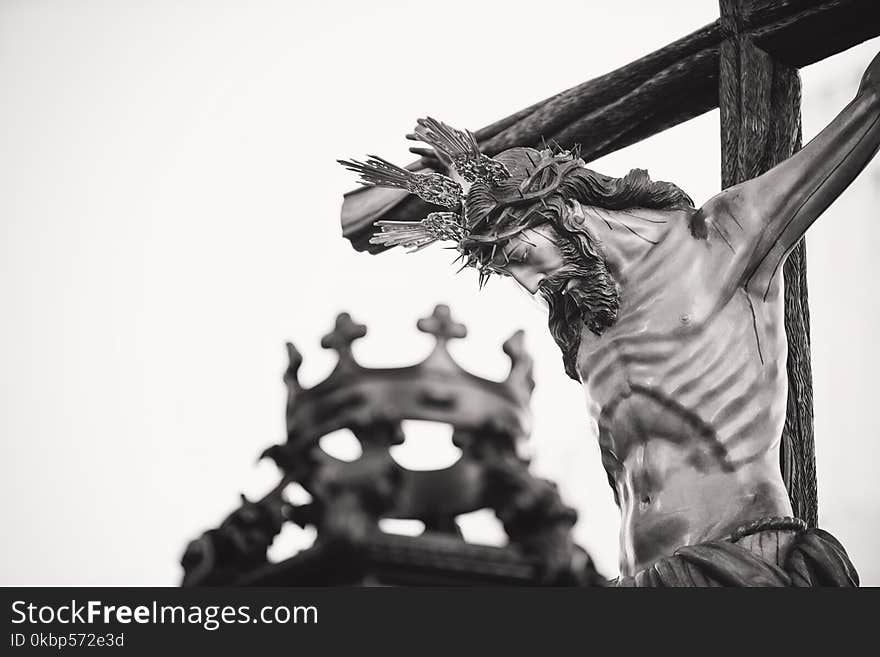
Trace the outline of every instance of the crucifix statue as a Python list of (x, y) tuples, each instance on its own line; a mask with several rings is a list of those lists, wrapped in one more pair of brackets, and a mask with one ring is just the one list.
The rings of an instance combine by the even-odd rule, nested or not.
[(561, 350), (566, 374), (583, 384), (597, 428), (603, 464), (621, 512), (620, 556), (621, 586), (762, 585), (856, 585), (859, 579), (843, 547), (832, 536), (795, 515), (780, 467), (780, 451), (788, 401), (787, 344), (784, 320), (783, 267), (808, 228), (857, 176), (880, 148), (880, 54), (869, 64), (853, 101), (805, 147), (761, 174), (731, 185), (698, 208), (676, 184), (652, 181), (645, 171), (637, 169), (618, 179), (590, 170), (576, 147), (512, 147), (490, 157), (482, 152), (473, 134), (432, 119), (420, 119), (412, 137), (428, 144), (441, 172), (420, 173), (400, 168), (380, 158), (341, 162), (367, 185), (402, 189), (442, 208), (417, 222), (377, 220), (372, 244), (418, 250), (439, 241), (452, 241), (464, 264), (478, 269), (481, 283), (493, 275), (508, 277), (547, 304), (550, 331)]

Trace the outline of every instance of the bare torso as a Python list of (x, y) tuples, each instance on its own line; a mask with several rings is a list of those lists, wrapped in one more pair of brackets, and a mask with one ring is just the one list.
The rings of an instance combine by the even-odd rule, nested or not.
[(792, 514), (779, 466), (779, 447), (786, 409), (786, 358), (781, 275), (772, 281), (767, 297), (724, 282), (732, 249), (720, 239), (694, 239), (686, 213), (671, 212), (661, 239), (627, 271), (621, 286), (621, 303), (617, 322), (600, 337), (584, 330), (577, 365), (585, 387), (592, 417), (597, 421), (603, 463), (621, 509), (621, 574), (632, 574), (679, 547), (724, 536), (745, 522), (765, 516)]

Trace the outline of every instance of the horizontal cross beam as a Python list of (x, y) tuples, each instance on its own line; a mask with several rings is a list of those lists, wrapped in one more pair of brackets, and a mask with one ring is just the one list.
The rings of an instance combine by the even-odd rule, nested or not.
[[(793, 67), (804, 67), (880, 34), (880, 2), (873, 0), (754, 0), (739, 27), (723, 18), (621, 68), (567, 90), (475, 132), (480, 148), (490, 156), (515, 146), (538, 146), (545, 140), (567, 148), (580, 143), (582, 157), (590, 162), (718, 107), (719, 55), (721, 44), (737, 30), (748, 32), (757, 45), (778, 60)], [(378, 252), (385, 247), (368, 244), (375, 220), (417, 221), (438, 208), (398, 191), (366, 188), (347, 193), (342, 212), (343, 235), (359, 250)], [(426, 157), (407, 168), (416, 170), (430, 168), (435, 161)]]

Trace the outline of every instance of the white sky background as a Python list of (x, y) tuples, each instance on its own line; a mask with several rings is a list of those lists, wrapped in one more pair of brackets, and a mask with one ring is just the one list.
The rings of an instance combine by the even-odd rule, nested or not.
[[(340, 236), (339, 205), (354, 179), (333, 160), (375, 152), (403, 164), (412, 161), (404, 135), (426, 113), (472, 129), (631, 61), (715, 19), (718, 5), (713, 0), (485, 2), (177, 2), (0, 1), (0, 131), (0, 308), (0, 386), (2, 549), (0, 584), (175, 584), (180, 578), (179, 558), (186, 543), (235, 508), (238, 492), (260, 493), (274, 480), (274, 467), (253, 463), (263, 448), (283, 440), (285, 340), (293, 340), (306, 357), (302, 376), (309, 385), (325, 377), (334, 360), (318, 343), (342, 309), (370, 327), (355, 353), (368, 365), (408, 364), (424, 357), (431, 342), (413, 327), (438, 302), (447, 302), (471, 333), (452, 350), (464, 367), (500, 379), (508, 366), (499, 346), (516, 328), (524, 328), (536, 365), (534, 453), (536, 471), (554, 480), (582, 516), (576, 534), (608, 576), (616, 572), (618, 519), (577, 385), (567, 379), (541, 312), (507, 280), (478, 293), (473, 271), (455, 277), (448, 250), (374, 257), (355, 253)], [(880, 423), (874, 410), (880, 316), (874, 284), (878, 277), (880, 161), (876, 161), (812, 229), (808, 242), (821, 523), (845, 544), (867, 584), (880, 584)], [(719, 190), (718, 111), (594, 163), (596, 169), (618, 176), (635, 166), (683, 186), (699, 204)], [(804, 70), (804, 137), (809, 139), (849, 101), (880, 39)]]

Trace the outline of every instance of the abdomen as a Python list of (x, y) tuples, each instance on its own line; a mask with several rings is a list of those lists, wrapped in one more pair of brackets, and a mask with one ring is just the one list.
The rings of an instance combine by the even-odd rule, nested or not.
[(664, 325), (636, 315), (627, 316), (582, 362), (585, 383), (596, 406), (603, 460), (622, 512), (621, 550), (622, 566), (629, 569), (667, 554), (679, 546), (714, 537), (760, 515), (785, 515), (790, 509), (778, 465), (778, 447), (785, 415), (786, 386), (785, 375), (786, 342), (782, 326), (781, 299), (777, 308), (762, 306), (754, 317), (744, 292), (739, 292), (712, 316), (700, 317), (698, 313), (672, 313), (673, 321), (687, 315), (689, 320)]

